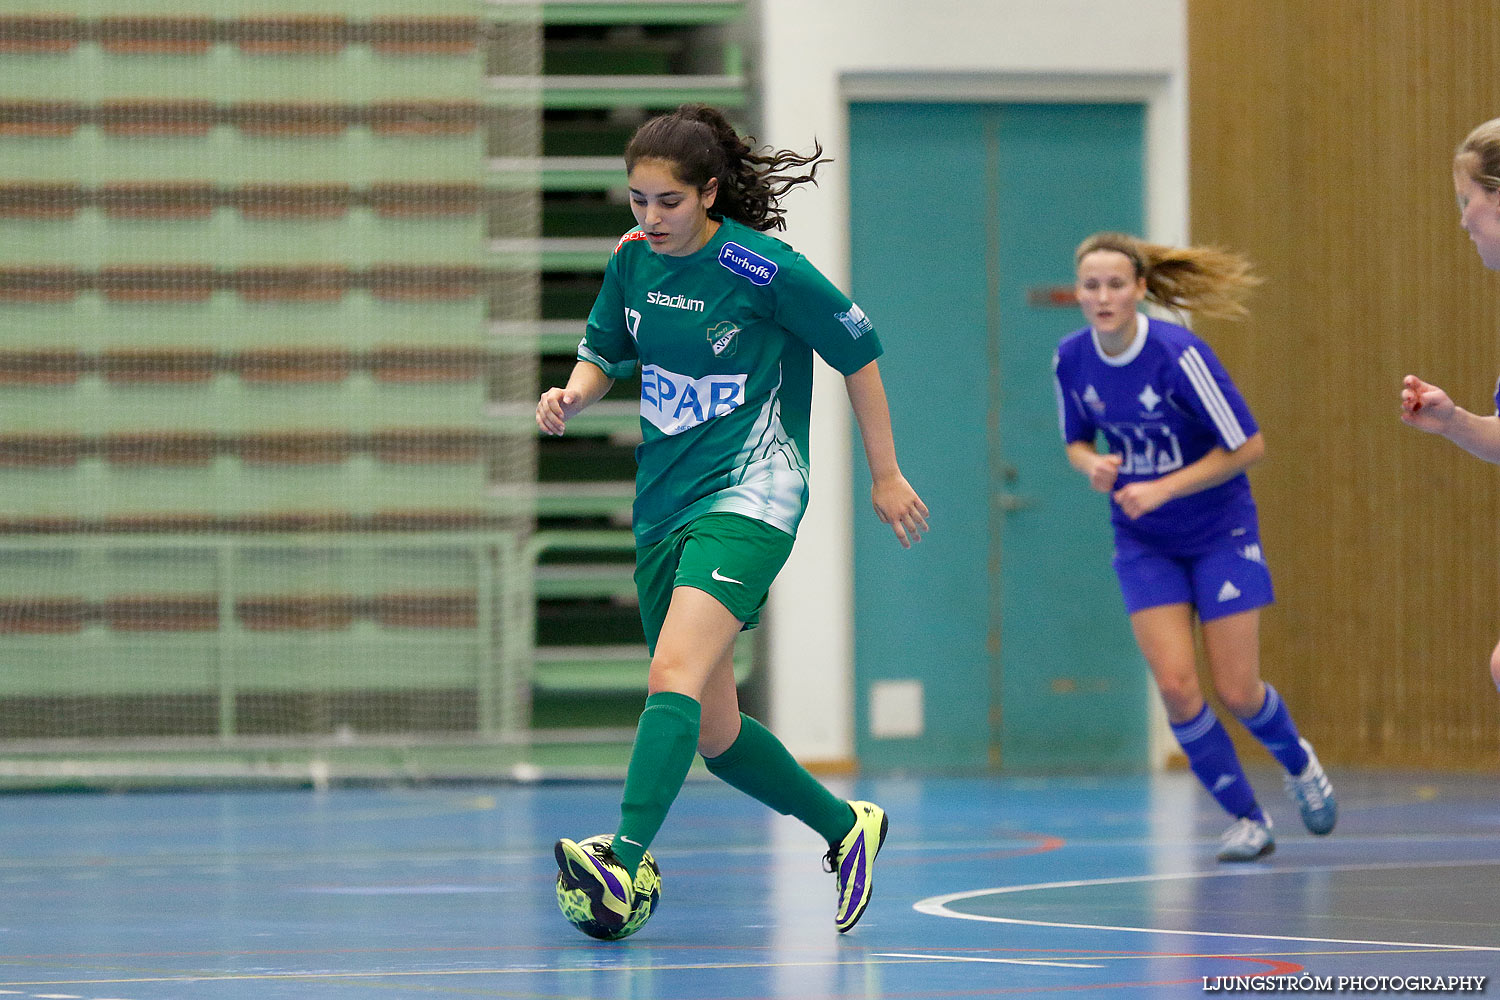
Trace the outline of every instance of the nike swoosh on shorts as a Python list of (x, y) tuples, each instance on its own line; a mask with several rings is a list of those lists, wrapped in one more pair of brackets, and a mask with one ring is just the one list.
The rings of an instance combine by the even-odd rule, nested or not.
[(740, 585), (744, 585), (742, 581), (736, 580), (722, 575), (716, 567), (711, 573), (712, 578), (717, 581)]

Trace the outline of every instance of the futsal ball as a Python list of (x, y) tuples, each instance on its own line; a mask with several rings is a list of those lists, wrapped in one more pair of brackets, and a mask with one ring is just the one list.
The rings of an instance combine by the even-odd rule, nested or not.
[[(618, 940), (629, 936), (641, 928), (651, 916), (659, 903), (661, 879), (658, 865), (648, 850), (636, 874), (634, 884), (634, 901), (631, 912), (623, 925), (617, 928), (608, 927), (597, 919), (591, 901), (585, 891), (559, 872), (556, 882), (556, 895), (559, 908), (566, 919), (585, 934), (600, 940)], [(597, 852), (612, 844), (613, 834), (592, 836), (578, 843), (583, 849)]]

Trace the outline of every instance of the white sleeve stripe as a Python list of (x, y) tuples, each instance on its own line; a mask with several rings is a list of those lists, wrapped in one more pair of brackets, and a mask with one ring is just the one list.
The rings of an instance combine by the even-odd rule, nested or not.
[(1247, 438), (1235, 414), (1196, 348), (1189, 347), (1179, 359), (1179, 365), (1187, 375), (1218, 429), (1229, 450), (1233, 451), (1245, 443)]
[(1234, 450), (1245, 442), (1246, 437), (1235, 415), (1196, 348), (1190, 348), (1179, 358), (1179, 363), (1189, 378), (1229, 449)]
[(1066, 440), (1066, 416), (1065, 409), (1066, 403), (1060, 378), (1054, 372), (1054, 387), (1057, 410), (1057, 417), (1060, 436)]
[(1179, 364), (1187, 375), (1229, 449), (1234, 450), (1244, 444), (1247, 438), (1237, 418), (1199, 352), (1190, 347), (1179, 359)]
[(1247, 436), (1233, 407), (1224, 396), (1224, 392), (1202, 355), (1191, 347), (1191, 364), (1200, 386), (1199, 395), (1211, 413), (1231, 451), (1245, 443)]

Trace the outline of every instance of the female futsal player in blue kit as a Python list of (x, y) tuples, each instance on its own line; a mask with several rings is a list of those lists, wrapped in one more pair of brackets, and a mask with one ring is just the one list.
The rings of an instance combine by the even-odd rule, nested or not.
[(1301, 738), (1279, 693), (1260, 678), (1258, 643), (1259, 609), (1273, 602), (1271, 579), (1261, 549), (1256, 509), (1245, 470), (1264, 455), (1264, 442), (1247, 405), (1209, 346), (1184, 327), (1144, 315), (1138, 307), (1146, 299), (1179, 311), (1225, 316), (1243, 315), (1242, 297), (1255, 282), (1244, 259), (1215, 249), (1159, 247), (1120, 233), (1100, 233), (1086, 239), (1076, 251), (1076, 295), (1089, 326), (1063, 339), (1054, 362), (1060, 423), (1069, 461), (1094, 490), (1111, 496), (1115, 567), (1135, 637), (1152, 671), (1175, 735), (1195, 775), (1235, 821), (1224, 835), (1217, 856), (1222, 861), (1250, 861), (1274, 851), (1271, 818), (1260, 808), (1225, 729), (1205, 701), (1198, 682), (1192, 619), (1198, 617), (1216, 693), (1224, 704), (1287, 770), (1286, 787), (1310, 832), (1327, 835), (1337, 822), (1334, 792), (1309, 743)]
[[(1454, 156), (1453, 175), (1462, 228), (1469, 234), (1485, 267), (1500, 272), (1500, 117), (1477, 126), (1460, 145)], [(1401, 396), (1403, 421), (1413, 427), (1445, 437), (1484, 461), (1500, 464), (1500, 384), (1495, 392), (1497, 415), (1480, 416), (1457, 406), (1444, 390), (1413, 375), (1405, 376)], [(1492, 679), (1500, 689), (1500, 644), (1491, 653), (1490, 668)]]

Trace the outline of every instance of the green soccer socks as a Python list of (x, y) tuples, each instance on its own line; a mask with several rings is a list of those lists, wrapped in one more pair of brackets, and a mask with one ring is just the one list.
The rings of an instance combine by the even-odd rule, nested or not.
[(741, 714), (742, 729), (735, 742), (720, 756), (704, 759), (708, 770), (727, 783), (780, 813), (794, 816), (813, 829), (830, 844), (838, 844), (854, 826), (854, 814), (848, 803), (836, 797), (794, 759), (777, 737), (755, 720)]
[(639, 721), (621, 802), (621, 820), (612, 845), (616, 856), (627, 873), (633, 874), (641, 862), (645, 851), (659, 830), (686, 777), (695, 754), (700, 729), (701, 705), (694, 698), (674, 692), (659, 692), (648, 696)]

